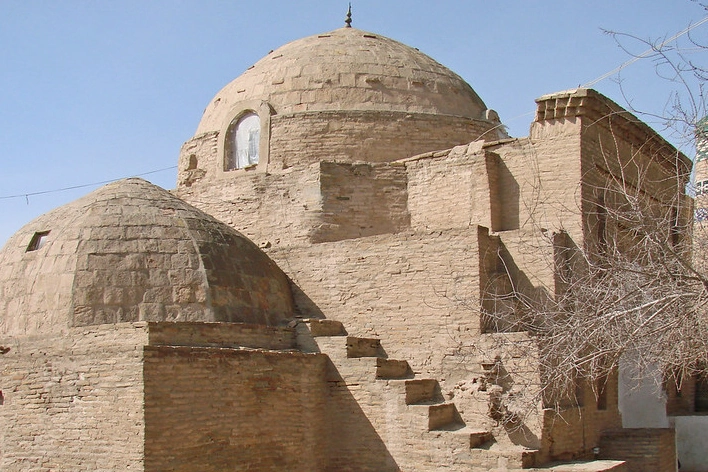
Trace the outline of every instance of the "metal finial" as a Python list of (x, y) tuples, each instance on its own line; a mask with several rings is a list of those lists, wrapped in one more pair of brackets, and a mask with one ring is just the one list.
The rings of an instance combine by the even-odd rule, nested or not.
[(350, 2), (347, 14), (345, 21), (346, 25), (347, 28), (351, 28), (352, 19), (351, 4)]

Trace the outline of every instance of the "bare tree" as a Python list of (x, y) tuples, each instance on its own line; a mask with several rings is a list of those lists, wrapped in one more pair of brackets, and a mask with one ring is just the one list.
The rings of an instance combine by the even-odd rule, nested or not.
[[(495, 255), (505, 269), (503, 284), (496, 280), (487, 288), (481, 304), (487, 332), (495, 334), (473, 347), (486, 355), (521, 344), (539, 367), (539, 376), (528, 375), (525, 385), (503, 399), (498, 391), (490, 405), (490, 415), (511, 423), (536, 405), (578, 404), (578, 384), (589, 385), (600, 399), (607, 379), (616, 374), (621, 359), (638, 375), (659, 371), (664, 382), (680, 383), (684, 378), (705, 372), (708, 365), (708, 222), (694, 222), (693, 200), (686, 195), (689, 169), (680, 153), (675, 151), (676, 165), (669, 171), (659, 172), (650, 151), (642, 150), (622, 156), (615, 145), (601, 150), (603, 171), (588, 179), (579, 211), (584, 219), (585, 240), (578, 245), (565, 231), (542, 231), (534, 249), (550, 255), (546, 262), (555, 273), (555, 286), (545, 291), (533, 290), (518, 280), (510, 255), (500, 248)], [(700, 60), (708, 49), (689, 34), (688, 45), (667, 40), (647, 41), (624, 33), (608, 32), (629, 52), (628, 40), (649, 48), (638, 57), (654, 62), (658, 76), (676, 85), (662, 114), (647, 114), (633, 108), (631, 100), (626, 100), (632, 113), (658, 120), (684, 146), (693, 150), (697, 140), (708, 144), (705, 125), (706, 101), (704, 90), (708, 69)], [(526, 338), (506, 333), (528, 332)], [(499, 370), (498, 366), (488, 369), (492, 373)]]
[[(658, 122), (666, 133), (681, 147), (692, 148), (695, 143), (697, 124), (707, 115), (705, 82), (708, 77), (708, 68), (704, 59), (708, 44), (696, 38), (692, 31), (708, 21), (708, 16), (670, 37), (662, 37), (655, 39), (646, 39), (627, 33), (606, 30), (605, 33), (611, 36), (619, 47), (626, 52), (630, 59), (619, 67), (582, 87), (588, 87), (606, 78), (612, 78), (618, 85), (628, 110), (642, 117), (645, 121)], [(631, 91), (624, 88), (623, 69), (639, 60), (651, 62), (658, 78), (667, 88), (664, 107), (661, 111), (650, 111), (635, 107)], [(708, 11), (708, 5), (698, 4), (704, 11)], [(636, 49), (644, 51), (637, 53)]]

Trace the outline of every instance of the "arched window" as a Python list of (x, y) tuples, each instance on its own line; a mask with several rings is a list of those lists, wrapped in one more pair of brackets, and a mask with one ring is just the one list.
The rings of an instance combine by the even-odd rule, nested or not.
[(252, 166), (258, 164), (259, 160), (260, 130), (261, 126), (259, 116), (253, 112), (249, 112), (237, 118), (239, 119), (229, 128), (227, 138), (228, 144), (227, 161), (225, 166), (225, 170), (240, 169)]

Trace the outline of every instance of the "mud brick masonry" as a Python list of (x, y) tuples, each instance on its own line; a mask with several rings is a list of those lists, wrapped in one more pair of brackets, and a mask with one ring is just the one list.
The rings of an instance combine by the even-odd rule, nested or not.
[[(503, 293), (512, 282), (523, 289), (556, 291), (550, 234), (559, 233), (579, 247), (596, 237), (592, 193), (630, 159), (640, 159), (655, 178), (636, 183), (648, 192), (666, 196), (666, 175), (688, 182), (692, 163), (640, 121), (594, 90), (576, 89), (540, 97), (528, 138), (509, 138), (499, 118), (460, 77), (421, 52), (390, 39), (351, 27), (290, 42), (269, 54), (221, 90), (208, 105), (195, 135), (181, 147), (176, 188), (169, 192), (140, 179), (120, 180), (30, 222), (9, 240), (0, 256), (0, 471), (72, 471), (489, 471), (493, 470), (618, 471), (673, 471), (676, 467), (675, 429), (624, 428), (618, 401), (618, 376), (610, 378), (602, 401), (584, 384), (584, 401), (558, 409), (539, 404), (512, 426), (494, 417), (495, 404), (540, 384), (539, 366), (533, 362), (526, 333), (513, 331), (514, 304), (490, 304), (488, 293)], [(492, 347), (499, 335), (517, 342), (502, 350)]]

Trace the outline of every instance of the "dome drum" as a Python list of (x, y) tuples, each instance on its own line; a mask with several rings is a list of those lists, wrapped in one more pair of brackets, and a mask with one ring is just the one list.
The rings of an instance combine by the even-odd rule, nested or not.
[[(280, 115), (259, 114), (261, 120), (260, 157), (257, 165), (240, 169), (228, 169), (229, 154), (228, 145), (229, 126), (225, 126), (223, 132), (216, 134), (210, 133), (193, 139), (184, 145), (178, 168), (178, 187), (189, 187), (198, 181), (210, 185), (221, 179), (230, 179), (234, 176), (253, 171), (274, 172), (298, 165), (307, 165), (322, 161), (355, 162), (389, 162), (423, 153), (445, 149), (480, 139), (495, 140), (499, 136), (495, 125), (490, 121), (462, 117), (383, 111), (315, 111)], [(232, 127), (251, 107), (244, 107), (229, 123)], [(212, 142), (216, 135), (216, 147)]]

